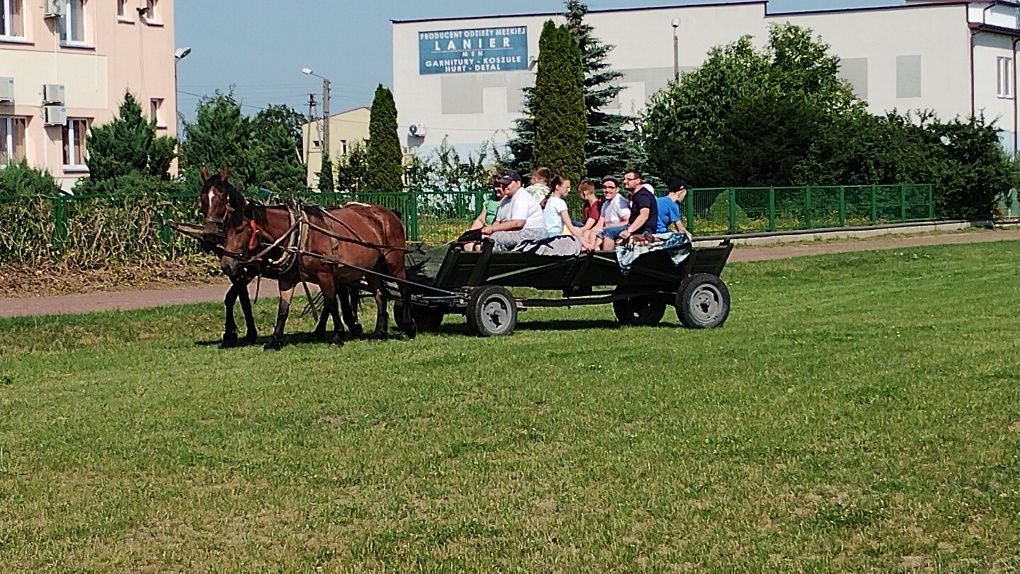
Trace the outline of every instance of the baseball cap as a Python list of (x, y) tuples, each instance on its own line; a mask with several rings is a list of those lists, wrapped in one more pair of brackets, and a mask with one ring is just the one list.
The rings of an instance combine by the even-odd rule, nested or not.
[(519, 173), (513, 170), (505, 170), (498, 176), (497, 182), (503, 185), (509, 184), (513, 181), (522, 181)]

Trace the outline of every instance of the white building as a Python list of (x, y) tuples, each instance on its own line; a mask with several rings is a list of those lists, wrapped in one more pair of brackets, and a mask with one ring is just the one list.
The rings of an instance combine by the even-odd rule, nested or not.
[[(620, 81), (623, 91), (611, 107), (632, 115), (641, 111), (653, 93), (667, 85), (674, 73), (673, 34), (678, 36), (677, 62), (681, 72), (698, 68), (711, 48), (731, 43), (743, 35), (751, 35), (759, 47), (767, 41), (769, 25), (789, 22), (812, 29), (842, 59), (841, 73), (874, 113), (931, 109), (945, 120), (983, 112), (987, 118), (997, 120), (1004, 146), (1011, 151), (1017, 148), (1016, 47), (1020, 37), (1020, 3), (1014, 1), (906, 0), (906, 6), (769, 14), (765, 0), (754, 0), (705, 5), (590, 11), (587, 20), (596, 38), (615, 47), (609, 55), (610, 67), (625, 74)], [(506, 15), (488, 17), (393, 21), (393, 89), (400, 130), (409, 146), (426, 153), (444, 139), (463, 152), (475, 150), (485, 142), (505, 144), (522, 109), (522, 88), (533, 85), (539, 38), (545, 20), (563, 21), (562, 13)]]

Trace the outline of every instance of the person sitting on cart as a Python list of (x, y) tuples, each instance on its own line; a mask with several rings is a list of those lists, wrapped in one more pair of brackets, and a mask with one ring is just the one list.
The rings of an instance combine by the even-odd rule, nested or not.
[[(483, 226), (480, 230), (483, 237), (493, 240), (495, 251), (509, 251), (525, 240), (537, 240), (547, 237), (542, 209), (537, 201), (526, 191), (522, 191), (520, 175), (515, 171), (507, 170), (500, 175), (498, 181), (503, 191), (503, 198), (500, 202), (493, 224)], [(476, 243), (465, 246), (465, 250), (476, 250), (481, 247)]]
[(537, 167), (532, 171), (529, 184), (525, 189), (529, 192), (536, 201), (540, 203), (546, 198), (550, 190), (550, 181), (552, 177), (552, 171), (547, 167)]
[(503, 189), (499, 181), (498, 175), (494, 175), (491, 182), (492, 192), (483, 202), (481, 210), (471, 223), (468, 230), (473, 230), (480, 229), (486, 225), (491, 225), (495, 220), (499, 204), (503, 197)]
[[(658, 216), (657, 211), (657, 201), (652, 186), (643, 182), (639, 171), (632, 169), (626, 172), (624, 179), (624, 185), (629, 190), (631, 208), (627, 226), (616, 235), (620, 241), (627, 241), (632, 235), (655, 234)], [(616, 239), (606, 236), (603, 241), (603, 249), (613, 249), (616, 243)]]
[(657, 198), (658, 217), (657, 218), (656, 233), (665, 233), (669, 231), (671, 224), (676, 232), (684, 233), (689, 239), (692, 235), (687, 231), (683, 222), (680, 206), (684, 200), (687, 194), (686, 182), (682, 179), (675, 179), (669, 182), (667, 195)]
[[(600, 219), (592, 229), (585, 236), (586, 241), (583, 247), (587, 249), (612, 249), (615, 245), (615, 240), (620, 232), (625, 229), (630, 217), (631, 208), (630, 203), (623, 195), (619, 194), (619, 184), (616, 176), (606, 175), (602, 180), (603, 199), (600, 212)], [(607, 243), (606, 238), (612, 238)]]
[(581, 197), (582, 203), (582, 212), (581, 219), (572, 223), (577, 227), (581, 228), (582, 231), (587, 231), (593, 228), (600, 219), (601, 200), (596, 193), (595, 188), (595, 184), (589, 178), (583, 178), (578, 185), (578, 192)]

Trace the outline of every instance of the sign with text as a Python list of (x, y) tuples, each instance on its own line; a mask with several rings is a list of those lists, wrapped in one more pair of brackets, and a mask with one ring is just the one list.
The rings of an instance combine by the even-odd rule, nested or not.
[(419, 74), (467, 73), (516, 70), (527, 70), (528, 62), (527, 26), (516, 26), (514, 27), (469, 29), (419, 32)]

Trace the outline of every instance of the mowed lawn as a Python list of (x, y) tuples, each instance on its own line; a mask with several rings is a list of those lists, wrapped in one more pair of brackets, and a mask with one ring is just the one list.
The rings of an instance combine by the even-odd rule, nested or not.
[[(468, 336), (462, 318), (451, 318), (443, 333), (381, 342), (353, 341), (340, 349), (291, 337), (283, 351), (266, 353), (258, 346), (221, 350), (215, 344), (222, 324), (219, 304), (93, 315), (0, 320), (0, 563), (5, 571), (503, 571), (1016, 571), (1020, 558), (1020, 241), (975, 245), (915, 248), (730, 265), (725, 272), (734, 307), (725, 327), (704, 332), (681, 329), (671, 309), (658, 328), (618, 328), (609, 307), (528, 310), (510, 337), (483, 339)], [(268, 333), (276, 302), (264, 299), (257, 306), (262, 333)], [(311, 330), (308, 318), (291, 322), (291, 332)]]

